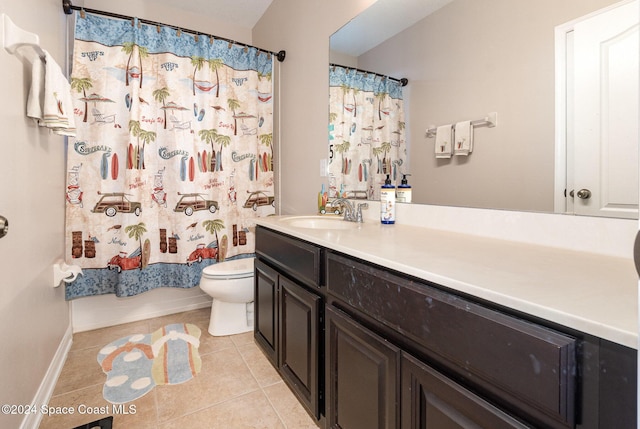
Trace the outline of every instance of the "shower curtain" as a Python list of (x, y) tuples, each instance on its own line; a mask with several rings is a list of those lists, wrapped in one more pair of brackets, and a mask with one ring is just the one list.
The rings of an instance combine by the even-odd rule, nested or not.
[(229, 259), (253, 256), (255, 218), (275, 214), (272, 159), (272, 55), (252, 47), (241, 46), (208, 36), (188, 34), (169, 27), (144, 24), (136, 20), (116, 19), (88, 13), (76, 13), (75, 37), (71, 80), (78, 134), (68, 141), (66, 204), (66, 260), (83, 267), (83, 275), (66, 287), (66, 299), (111, 293), (119, 296), (131, 296), (159, 287), (189, 288), (198, 284), (202, 268)]
[(351, 198), (379, 199), (380, 189), (387, 175), (397, 185), (405, 172), (406, 149), (404, 112), (401, 83), (387, 77), (339, 66), (330, 65), (329, 171), (329, 198), (344, 196)]

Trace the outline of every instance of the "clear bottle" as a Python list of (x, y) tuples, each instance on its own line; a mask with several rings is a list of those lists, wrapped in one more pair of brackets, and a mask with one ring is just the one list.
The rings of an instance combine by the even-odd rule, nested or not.
[(396, 196), (396, 201), (404, 203), (411, 203), (412, 199), (412, 192), (411, 187), (408, 183), (406, 176), (408, 176), (411, 174), (404, 174), (400, 184), (397, 189)]
[(381, 189), (380, 198), (380, 218), (382, 224), (395, 224), (395, 198), (396, 188), (391, 182), (389, 175), (387, 175), (385, 182)]

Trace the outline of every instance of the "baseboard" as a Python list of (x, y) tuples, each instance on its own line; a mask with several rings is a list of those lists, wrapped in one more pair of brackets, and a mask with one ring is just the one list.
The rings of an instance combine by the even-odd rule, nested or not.
[[(66, 360), (66, 358), (72, 344), (72, 328), (70, 323), (62, 339), (45, 375), (31, 404), (35, 408), (40, 409), (41, 405), (49, 403), (59, 376)], [(38, 428), (43, 416), (40, 412), (26, 414), (20, 426), (20, 429), (29, 429)]]
[(188, 289), (166, 288), (158, 288), (133, 297), (119, 298), (114, 295), (105, 295), (81, 298), (71, 301), (72, 321), (73, 333), (96, 329), (182, 312), (211, 306), (211, 298), (197, 287)]

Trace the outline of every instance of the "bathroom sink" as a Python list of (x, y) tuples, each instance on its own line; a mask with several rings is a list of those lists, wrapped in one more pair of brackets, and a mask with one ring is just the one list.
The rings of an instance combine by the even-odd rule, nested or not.
[(350, 222), (343, 220), (342, 216), (324, 215), (326, 216), (296, 216), (283, 219), (283, 223), (285, 223), (289, 226), (293, 227), (313, 229), (355, 229), (360, 225), (355, 222)]

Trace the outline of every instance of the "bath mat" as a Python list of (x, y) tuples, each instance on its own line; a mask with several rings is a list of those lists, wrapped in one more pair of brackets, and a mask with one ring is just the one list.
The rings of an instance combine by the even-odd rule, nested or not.
[(113, 416), (109, 416), (96, 421), (73, 428), (74, 429), (112, 429), (113, 421)]
[(193, 378), (201, 370), (201, 360), (198, 350), (201, 331), (196, 325), (180, 323), (167, 325), (149, 334), (133, 334), (116, 340), (103, 347), (98, 354), (97, 359), (103, 371), (107, 376), (103, 389), (103, 397), (112, 404), (122, 404), (140, 398), (150, 391), (157, 385), (166, 385), (183, 383)]

